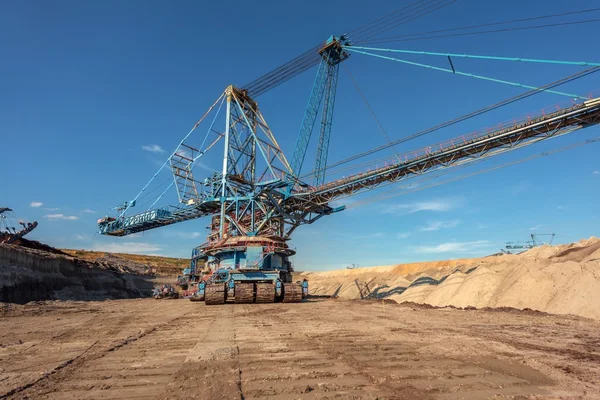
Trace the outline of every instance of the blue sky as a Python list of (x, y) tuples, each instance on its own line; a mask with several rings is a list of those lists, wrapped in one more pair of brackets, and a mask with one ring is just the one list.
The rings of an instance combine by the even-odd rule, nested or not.
[[(4, 4), (0, 19), (0, 46), (3, 50), (0, 68), (0, 130), (2, 138), (4, 177), (0, 192), (0, 205), (12, 207), (18, 215), (41, 224), (29, 237), (60, 247), (93, 249), (188, 257), (192, 247), (203, 242), (209, 220), (196, 220), (124, 238), (97, 236), (95, 221), (121, 202), (133, 198), (203, 113), (228, 84), (243, 85), (332, 35), (346, 32), (399, 8), (404, 2), (390, 1), (351, 2), (335, 1), (277, 2), (115, 1), (93, 2), (69, 1), (23, 1)], [(298, 251), (295, 261), (298, 269), (329, 269), (350, 264), (373, 265), (487, 255), (498, 250), (507, 241), (525, 241), (531, 233), (556, 233), (556, 242), (568, 242), (598, 234), (598, 212), (594, 205), (599, 194), (600, 166), (594, 144), (488, 173), (358, 206), (298, 229), (292, 240)], [(397, 139), (520, 93), (523, 89), (443, 73), (355, 54), (342, 64), (329, 157), (331, 163), (387, 142), (347, 75), (350, 70), (391, 139)], [(600, 24), (591, 23), (553, 28), (381, 44), (388, 48), (600, 62), (600, 56), (589, 51)], [(545, 0), (491, 2), (460, 0), (450, 6), (381, 35), (385, 37), (594, 8), (597, 1), (568, 2)], [(315, 73), (314, 69), (258, 98), (260, 108), (286, 154), (291, 154)], [(545, 93), (395, 147), (400, 153), (492, 126), (569, 99)], [(579, 71), (581, 67), (526, 64), (454, 59), (457, 70), (539, 86)], [(456, 176), (600, 136), (600, 129), (594, 127), (498, 157), (448, 175)], [(566, 92), (585, 95), (600, 88), (599, 74), (560, 87)], [(404, 56), (409, 60), (447, 67), (447, 60), (418, 56)], [(598, 18), (599, 12), (550, 20), (560, 22)], [(202, 161), (207, 170), (219, 170), (218, 156)], [(394, 156), (390, 149), (373, 157)], [(418, 182), (404, 191), (428, 186)], [(356, 198), (341, 203), (352, 205)]]

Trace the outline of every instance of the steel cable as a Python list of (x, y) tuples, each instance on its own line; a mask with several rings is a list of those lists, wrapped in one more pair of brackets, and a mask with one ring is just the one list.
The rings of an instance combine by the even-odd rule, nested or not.
[[(425, 189), (453, 182), (459, 180), (489, 172), (503, 168), (523, 163), (535, 159), (565, 151), (590, 144), (600, 141), (600, 137), (591, 139), (541, 153), (523, 158), (519, 160), (513, 161), (485, 169), (445, 180), (445, 181), (433, 183), (429, 185), (416, 188), (405, 192), (389, 194), (396, 191), (399, 189), (395, 189), (366, 198), (353, 203), (347, 207), (349, 209), (365, 205), (374, 202), (411, 193)], [(441, 174), (435, 177), (439, 177)]]
[(525, 30), (538, 29), (551, 27), (573, 25), (589, 23), (600, 22), (600, 19), (592, 19), (590, 20), (569, 22), (523, 27), (508, 28), (493, 30), (472, 32), (460, 33), (445, 35), (439, 35), (423, 37), (401, 39), (383, 38), (366, 42), (362, 44), (378, 44), (394, 42), (402, 42), (442, 38), (463, 36), (483, 34), (502, 32)]
[(454, 119), (397, 140), (385, 145), (377, 147), (331, 164), (326, 168), (332, 168), (355, 160), (367, 156), (385, 149), (391, 146), (406, 142), (408, 141), (456, 124), (483, 114), (488, 112), (524, 99), (539, 93), (546, 89), (553, 88), (581, 78), (599, 71), (600, 67), (593, 67), (569, 76), (541, 87), (510, 98)]
[[(419, 0), (406, 6), (396, 10), (379, 18), (361, 26), (350, 31), (349, 30), (349, 35), (357, 35), (361, 33), (366, 29), (368, 29), (372, 26), (374, 26), (381, 22), (382, 20), (387, 19), (391, 16), (426, 0)], [(394, 18), (396, 17), (391, 17)]]
[(448, 32), (478, 28), (507, 24), (521, 22), (565, 16), (570, 15), (600, 11), (600, 8), (592, 8), (594, 9), (589, 9), (563, 13), (532, 17), (518, 19), (512, 20), (495, 22), (483, 24), (474, 25), (462, 27), (439, 30), (394, 36), (389, 38), (401, 38), (419, 36)]
[(420, 10), (413, 10), (415, 12), (386, 25), (379, 28), (370, 33), (361, 35), (360, 35), (351, 39), (357, 43), (360, 43), (389, 30), (406, 23), (429, 14), (442, 8), (454, 3), (457, 0), (436, 0), (437, 2), (433, 1), (429, 3), (430, 6), (424, 9)]
[[(312, 48), (302, 53), (298, 56), (243, 86), (254, 98), (298, 75), (311, 68), (320, 62), (321, 58), (318, 52), (321, 45)], [(353, 32), (362, 36), (371, 37), (402, 24), (420, 17), (452, 3), (457, 0), (420, 0), (352, 31)]]

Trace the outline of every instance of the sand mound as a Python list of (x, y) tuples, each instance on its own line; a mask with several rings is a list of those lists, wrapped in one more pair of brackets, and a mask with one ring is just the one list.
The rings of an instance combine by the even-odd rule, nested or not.
[(577, 243), (576, 246), (565, 248), (554, 254), (553, 257), (558, 260), (563, 261), (586, 262), (600, 259), (600, 240), (595, 238), (595, 241), (590, 240)]
[(558, 314), (571, 314), (600, 319), (600, 239), (592, 238), (575, 243), (558, 246), (540, 246), (521, 254), (468, 260), (400, 265), (395, 266), (305, 274), (311, 285), (311, 293), (352, 299), (365, 298), (387, 298), (400, 302), (410, 302), (440, 306), (471, 307), (512, 307), (520, 309), (526, 308)]

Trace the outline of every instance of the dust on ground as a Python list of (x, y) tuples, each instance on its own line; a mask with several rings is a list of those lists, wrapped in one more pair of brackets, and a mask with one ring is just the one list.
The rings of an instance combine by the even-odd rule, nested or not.
[(268, 304), (209, 306), (184, 300), (155, 301), (150, 298), (99, 302), (48, 302), (5, 306), (0, 316), (0, 398), (23, 399), (295, 399), (377, 399), (600, 398), (600, 322), (588, 319), (512, 310), (464, 310), (383, 303), (379, 301), (348, 301), (333, 299), (319, 299), (297, 304)]

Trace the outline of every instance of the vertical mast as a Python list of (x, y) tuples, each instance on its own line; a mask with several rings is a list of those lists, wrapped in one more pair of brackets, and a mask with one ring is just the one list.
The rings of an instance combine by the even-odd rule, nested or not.
[(221, 200), (220, 223), (220, 228), (219, 237), (223, 239), (225, 232), (224, 233), (225, 219), (226, 197), (226, 192), (228, 164), (229, 142), (231, 110), (232, 85), (230, 86), (226, 89), (227, 101), (225, 134), (224, 151), (223, 166), (222, 170), (221, 189)]

